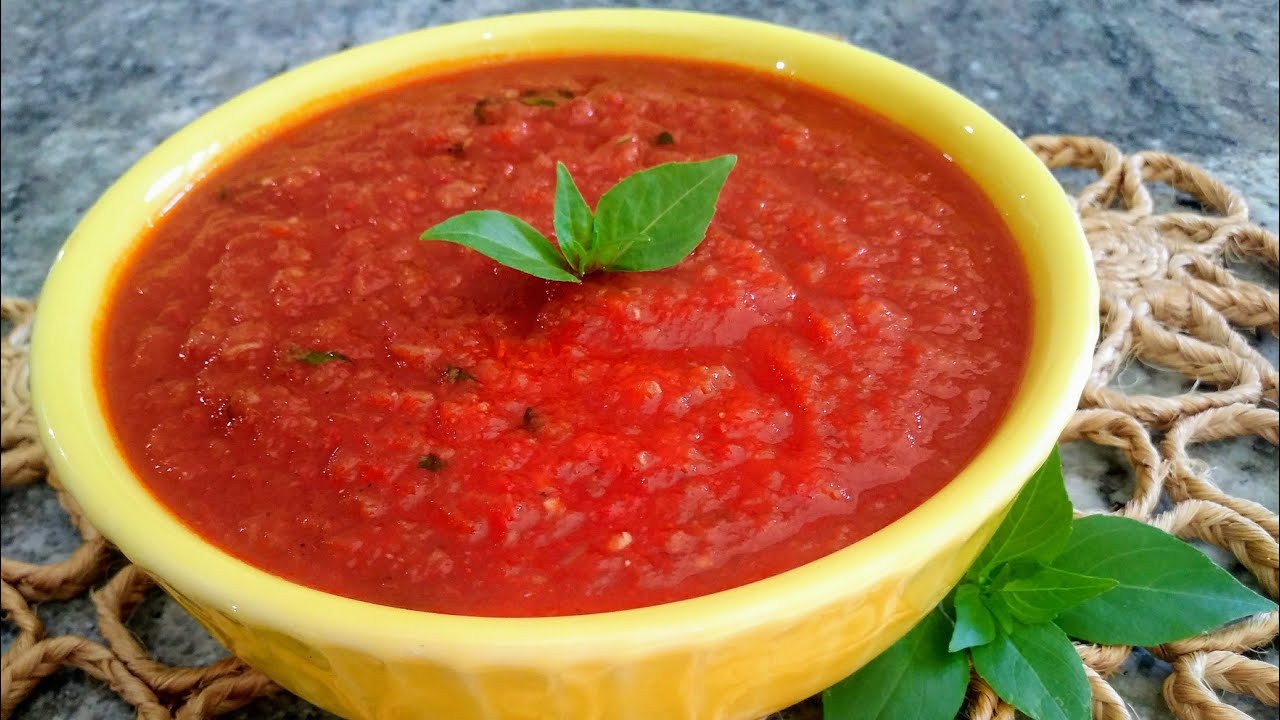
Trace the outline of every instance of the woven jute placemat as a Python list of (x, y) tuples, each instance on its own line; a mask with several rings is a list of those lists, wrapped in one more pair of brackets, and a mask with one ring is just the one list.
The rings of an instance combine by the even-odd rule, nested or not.
[[(1131, 466), (1134, 479), (1132, 497), (1112, 510), (1184, 538), (1212, 544), (1230, 553), (1273, 599), (1280, 584), (1278, 516), (1256, 503), (1225, 493), (1207, 478), (1205, 463), (1194, 459), (1194, 445), (1253, 435), (1278, 444), (1277, 370), (1247, 339), (1260, 332), (1277, 333), (1280, 313), (1276, 290), (1243, 280), (1226, 263), (1254, 263), (1273, 273), (1280, 265), (1277, 235), (1249, 221), (1245, 200), (1199, 168), (1164, 152), (1126, 154), (1096, 137), (1036, 136), (1026, 142), (1050, 168), (1079, 168), (1094, 174), (1073, 198), (1094, 253), (1102, 292), (1101, 335), (1089, 384), (1061, 440), (1116, 448)], [(49, 483), (84, 541), (64, 560), (42, 566), (3, 556), (0, 602), (18, 634), (3, 657), (0, 720), (6, 720), (55, 670), (72, 667), (106, 684), (146, 720), (198, 720), (228, 713), (280, 688), (232, 657), (199, 667), (172, 666), (155, 660), (125, 624), (131, 612), (155, 587), (144, 573), (125, 562), (81, 514), (73, 499), (61, 490), (37, 441), (28, 390), (27, 342), (35, 308), (29, 301), (5, 298), (2, 315), (12, 328), (3, 341), (3, 485)], [(1247, 654), (1275, 642), (1280, 618), (1275, 612), (1247, 618), (1224, 629), (1146, 650), (1172, 665), (1162, 694), (1180, 720), (1223, 720), (1248, 717), (1219, 698), (1217, 692), (1245, 694), (1276, 707), (1280, 670)], [(1093, 716), (1107, 720), (1136, 720), (1107, 679), (1122, 667), (1133, 648), (1077, 644), (1093, 690)], [(68, 600), (89, 593), (103, 643), (72, 635), (49, 637), (33, 604)], [(1192, 391), (1172, 396), (1130, 394), (1114, 382), (1122, 367), (1135, 359), (1182, 375), (1195, 382)], [(1011, 719), (1016, 713), (976, 677), (963, 714), (976, 720)], [(1196, 210), (1160, 208), (1151, 190), (1162, 184)], [(821, 712), (812, 701), (777, 714), (778, 718), (816, 718)]]

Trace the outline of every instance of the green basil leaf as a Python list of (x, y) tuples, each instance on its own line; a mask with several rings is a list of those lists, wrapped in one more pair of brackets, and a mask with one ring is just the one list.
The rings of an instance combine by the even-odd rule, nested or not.
[(940, 608), (935, 608), (905, 636), (857, 672), (822, 693), (824, 720), (895, 720), (906, 716), (920, 720), (952, 720), (961, 707), (970, 678), (969, 664), (964, 653), (949, 653), (946, 648), (953, 625)]
[(950, 639), (948, 650), (954, 653), (969, 648), (991, 642), (995, 638), (996, 630), (994, 618), (983, 602), (980, 587), (971, 583), (964, 583), (957, 588), (954, 596), (955, 614), (955, 627)]
[(572, 274), (556, 247), (538, 231), (519, 218), (497, 211), (486, 210), (467, 212), (449, 219), (425, 231), (420, 238), (425, 241), (444, 241), (462, 245), (483, 254), (504, 265), (547, 280), (570, 282), (580, 282), (579, 278)]
[(1116, 580), (1116, 587), (1082, 604), (1063, 611), (1054, 622), (1072, 637), (1101, 644), (1150, 646), (1180, 640), (1215, 628), (1246, 615), (1274, 610), (1275, 604), (1245, 587), (1196, 548), (1163, 531), (1131, 519), (1106, 516), (1088, 516), (1075, 521), (1069, 544), (1052, 565), (1060, 570)]
[(594, 222), (593, 214), (565, 166), (558, 162), (556, 170), (557, 174), (554, 207), (554, 227), (560, 250), (571, 267), (580, 275), (584, 274), (589, 254)]
[[(520, 218), (496, 211), (472, 211), (446, 220), (424, 232), (420, 239), (453, 242), (477, 251), (502, 264), (548, 280), (580, 282), (579, 276), (600, 270), (641, 271), (664, 269), (680, 262), (704, 239), (721, 190), (737, 158), (732, 154), (701, 162), (664, 164), (630, 175), (604, 194), (594, 217), (564, 164), (558, 162), (554, 222), (559, 248)], [(476, 103), (476, 119), (483, 124), (485, 99)], [(534, 94), (521, 98), (522, 103), (545, 99)]]
[(1006, 517), (967, 575), (970, 579), (987, 578), (1003, 564), (1018, 559), (1050, 561), (1065, 547), (1071, 532), (1073, 509), (1066, 493), (1059, 452), (1056, 445), (1051, 454), (1019, 493)]
[(422, 456), (417, 464), (418, 468), (426, 470), (430, 472), (439, 472), (445, 468), (447, 464), (445, 460), (438, 454), (432, 452)]
[[(1051, 621), (1063, 611), (1100, 595), (1116, 587), (1117, 581), (1111, 578), (1093, 577), (1042, 565), (1032, 565), (1030, 571), (999, 572), (992, 582), (992, 600), (1003, 604), (1014, 618), (1024, 623), (1034, 624)], [(1018, 565), (1007, 565), (1004, 570), (1011, 570)]]
[(987, 681), (1000, 697), (1034, 720), (1089, 720), (1091, 716), (1091, 694), (1083, 664), (1066, 634), (1051, 622), (1031, 625), (1016, 625), (1011, 632), (1000, 632), (991, 643), (974, 647), (971, 651), (975, 670)]
[(594, 253), (591, 261), (594, 266), (605, 268), (613, 267), (613, 263), (627, 252), (633, 245), (648, 243), (652, 239), (643, 235), (618, 239), (613, 246), (599, 247)]
[(351, 361), (349, 357), (337, 351), (298, 351), (294, 358), (308, 365), (319, 365), (331, 362), (337, 362), (350, 363)]
[[(722, 188), (737, 159), (735, 155), (724, 155), (707, 161), (684, 163), (667, 163), (634, 174), (622, 180), (602, 196), (596, 208), (594, 249), (601, 256), (613, 256), (612, 262), (601, 266), (607, 271), (643, 271), (664, 269), (680, 262), (703, 240)], [(625, 251), (615, 255), (613, 249), (631, 241)]]
[(476, 377), (465, 369), (451, 364), (446, 366), (442, 374), (445, 380), (454, 383), (458, 383), (468, 381), (476, 381)]
[(485, 107), (494, 102), (493, 98), (481, 98), (475, 102), (472, 112), (474, 119), (481, 125), (487, 124), (487, 117), (485, 113)]

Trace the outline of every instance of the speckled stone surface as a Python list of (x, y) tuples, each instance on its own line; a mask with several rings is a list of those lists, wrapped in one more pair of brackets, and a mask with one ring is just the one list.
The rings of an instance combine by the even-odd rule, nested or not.
[[(1253, 217), (1274, 230), (1277, 224), (1278, 91), (1276, 3), (1179, 0), (1054, 2), (827, 1), (711, 0), (652, 4), (748, 16), (841, 36), (919, 69), (975, 99), (1022, 136), (1037, 133), (1097, 134), (1129, 151), (1156, 147), (1198, 162), (1247, 197)], [(3, 120), (2, 233), (3, 286), (5, 295), (34, 295), (65, 235), (108, 184), (156, 143), (216, 104), (281, 71), (341, 49), (421, 27), (484, 15), (585, 5), (573, 2), (518, 0), (250, 3), (227, 0), (145, 3), (128, 0), (6, 1), (0, 4)], [(76, 542), (50, 493), (36, 490), (3, 491), (3, 553), (33, 561), (64, 556)], [(1195, 448), (1224, 489), (1277, 508), (1277, 452), (1264, 442), (1240, 440)], [(45, 681), (37, 697), (20, 707), (14, 719), (117, 720), (133, 715), (110, 691), (76, 673), (62, 672)], [(218, 646), (171, 602), (156, 596), (139, 609), (130, 625), (161, 660), (200, 664), (221, 655)], [(1066, 448), (1072, 498), (1081, 507), (1103, 507), (1124, 496), (1132, 480), (1118, 456), (1078, 443)], [(1136, 658), (1115, 681), (1141, 719), (1171, 718), (1159, 698), (1159, 685), (1169, 668), (1149, 656)], [(51, 632), (94, 635), (86, 600), (41, 607)], [(257, 702), (234, 717), (296, 720), (329, 716), (293, 698), (278, 697)], [(1134, 365), (1123, 381), (1164, 391), (1181, 389), (1181, 379)], [(1240, 706), (1253, 717), (1275, 717), (1274, 710), (1243, 701)], [(1273, 339), (1262, 346), (1274, 363), (1277, 349)], [(13, 636), (6, 624), (2, 640), (6, 649)]]

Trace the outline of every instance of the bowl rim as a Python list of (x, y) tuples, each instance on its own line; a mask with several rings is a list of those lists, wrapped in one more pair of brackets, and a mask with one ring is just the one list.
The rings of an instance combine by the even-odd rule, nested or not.
[[(1089, 372), (1097, 329), (1097, 289), (1088, 248), (1076, 215), (1057, 181), (1020, 139), (981, 108), (940, 83), (878, 54), (827, 37), (755, 20), (681, 11), (598, 9), (541, 12), (490, 17), (410, 32), (322, 58), (258, 85), (198, 118), (139, 160), (90, 208), (59, 253), (43, 290), (32, 342), (32, 391), (39, 432), (56, 472), (89, 518), (125, 555), (181, 593), (244, 622), (400, 657), (421, 656), (429, 645), (469, 657), (549, 663), (548, 648), (557, 648), (556, 661), (604, 653), (616, 660), (704, 638), (731, 636), (742, 626), (800, 616), (856, 589), (976, 532), (983, 521), (1003, 511), (1048, 453), (1075, 407)], [(747, 585), (668, 604), (588, 615), (524, 618), (457, 616), (382, 606), (301, 586), (246, 564), (200, 538), (160, 504), (129, 471), (103, 418), (96, 391), (97, 284), (85, 292), (86, 277), (104, 276), (104, 247), (123, 247), (169, 207), (215, 163), (289, 116), (306, 115), (348, 96), (355, 88), (394, 83), (408, 73), (512, 57), (553, 55), (550, 37), (566, 54), (587, 51), (687, 58), (745, 48), (737, 64), (780, 72), (819, 86), (855, 70), (863, 87), (893, 88), (903, 105), (889, 110), (865, 96), (854, 99), (943, 148), (991, 195), (1019, 193), (1026, 209), (999, 207), (1006, 220), (1025, 211), (1052, 259), (1053, 271), (1031, 272), (1036, 311), (1032, 354), (1057, 353), (1029, 373), (996, 434), (948, 485), (918, 507), (869, 537), (805, 565)], [(932, 107), (945, 128), (926, 131), (898, 115)], [(437, 56), (435, 47), (472, 47), (472, 57)], [(998, 157), (999, 172), (981, 168)], [(1051, 329), (1040, 326), (1052, 314)]]

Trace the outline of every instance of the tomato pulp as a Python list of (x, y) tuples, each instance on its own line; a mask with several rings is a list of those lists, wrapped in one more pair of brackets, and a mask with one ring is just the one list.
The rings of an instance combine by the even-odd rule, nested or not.
[[(308, 586), (377, 603), (445, 613), (496, 616), (560, 615), (627, 609), (702, 595), (770, 576), (840, 549), (893, 521), (943, 487), (990, 437), (1018, 388), (1029, 346), (1031, 300), (1022, 256), (998, 214), (976, 186), (939, 150), (865, 109), (782, 77), (705, 64), (640, 58), (589, 57), (528, 60), (469, 69), (373, 92), (279, 130), (218, 168), (165, 213), (121, 271), (100, 329), (100, 380), (119, 445), (147, 488), (200, 536), (254, 565)], [(589, 203), (631, 172), (668, 161), (702, 159), (725, 153), (738, 154), (704, 244), (674, 269), (590, 276), (580, 285), (539, 281), (456, 245), (418, 241), (421, 231), (466, 209), (498, 209), (523, 217), (550, 237), (556, 161), (565, 162)]]

